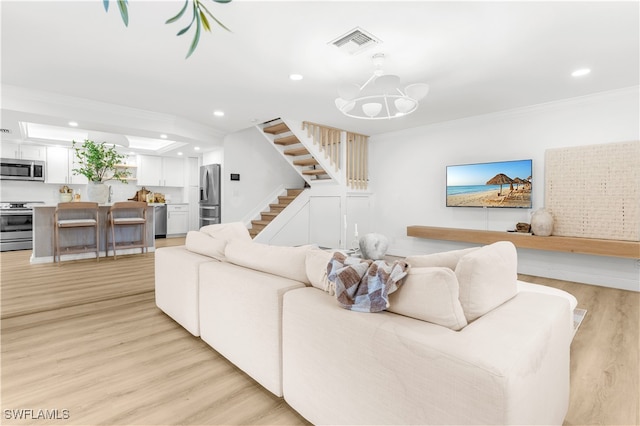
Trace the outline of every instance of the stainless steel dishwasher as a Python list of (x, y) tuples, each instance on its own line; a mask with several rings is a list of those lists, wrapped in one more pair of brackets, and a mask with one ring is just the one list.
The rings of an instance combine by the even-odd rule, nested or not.
[(167, 231), (167, 208), (165, 203), (160, 205), (154, 205), (154, 234), (155, 238), (165, 238)]

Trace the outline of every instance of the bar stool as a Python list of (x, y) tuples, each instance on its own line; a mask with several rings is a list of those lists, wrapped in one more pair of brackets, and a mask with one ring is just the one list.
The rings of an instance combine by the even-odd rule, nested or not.
[[(114, 258), (116, 261), (116, 249), (121, 248), (141, 248), (143, 253), (147, 252), (146, 235), (146, 229), (147, 219), (146, 215), (147, 209), (147, 202), (126, 201), (124, 202), (116, 202), (110, 208), (107, 214), (107, 221), (111, 236), (111, 241)], [(133, 231), (131, 234), (132, 239), (127, 239), (128, 234), (122, 233), (121, 241), (116, 242), (115, 233), (116, 227), (132, 227), (137, 225), (141, 230), (141, 237), (138, 241), (133, 239)], [(107, 231), (106, 246), (106, 251), (107, 257), (109, 252), (109, 231)]]
[[(99, 232), (98, 209), (98, 203), (90, 202), (63, 202), (58, 204), (54, 214), (54, 264), (56, 261), (56, 256), (59, 264), (61, 263), (61, 249), (63, 249), (65, 254), (86, 253), (94, 251), (96, 255), (96, 261), (99, 261)], [(92, 226), (95, 230), (94, 245), (90, 245), (85, 242), (86, 237), (77, 232), (73, 234), (68, 234), (68, 238), (74, 242), (74, 245), (60, 247), (60, 229), (92, 228)]]

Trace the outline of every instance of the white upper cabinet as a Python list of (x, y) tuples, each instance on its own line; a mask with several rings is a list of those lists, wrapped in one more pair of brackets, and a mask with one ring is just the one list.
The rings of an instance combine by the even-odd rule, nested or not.
[(184, 164), (184, 160), (180, 158), (176, 158), (165, 157), (163, 160), (163, 166), (164, 186), (184, 187), (184, 177), (185, 171)]
[(84, 175), (74, 174), (73, 169), (78, 167), (77, 158), (75, 154), (75, 149), (69, 149), (69, 182), (73, 184), (88, 184), (88, 179)]
[(20, 158), (28, 160), (37, 160), (44, 161), (46, 158), (46, 147), (37, 145), (30, 145), (20, 144)]
[(184, 159), (176, 158), (142, 155), (138, 155), (137, 184), (143, 186), (163, 186), (184, 187)]
[(46, 158), (46, 147), (39, 145), (22, 144), (15, 142), (2, 141), (0, 154), (2, 158), (7, 158), (31, 160), (37, 160), (44, 161)]
[(162, 157), (143, 155), (138, 155), (137, 160), (138, 168), (137, 173), (138, 185), (145, 186), (162, 186), (163, 177), (162, 170)]
[(63, 184), (68, 184), (69, 170), (69, 151), (67, 148), (59, 147), (48, 147), (46, 157), (46, 173), (45, 175), (46, 183)]
[(63, 147), (46, 147), (46, 169), (45, 182), (55, 184), (85, 184), (89, 182), (85, 176), (73, 174), (72, 169), (76, 167), (75, 158), (75, 150)]

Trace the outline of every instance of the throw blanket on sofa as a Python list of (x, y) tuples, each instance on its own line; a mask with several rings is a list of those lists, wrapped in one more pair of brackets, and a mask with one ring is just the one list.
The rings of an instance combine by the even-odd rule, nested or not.
[(327, 266), (328, 279), (335, 283), (336, 298), (343, 308), (360, 312), (378, 312), (384, 310), (389, 306), (388, 295), (392, 293), (399, 288), (406, 273), (407, 263), (396, 260), (391, 266), (381, 260), (375, 261), (349, 257), (337, 251)]

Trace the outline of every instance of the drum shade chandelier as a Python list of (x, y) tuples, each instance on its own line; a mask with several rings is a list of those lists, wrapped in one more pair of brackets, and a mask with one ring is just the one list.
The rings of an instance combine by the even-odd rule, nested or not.
[(398, 118), (416, 111), (419, 105), (419, 101), (425, 97), (430, 89), (426, 83), (417, 83), (406, 86), (404, 90), (400, 90), (400, 78), (396, 75), (386, 75), (382, 69), (384, 61), (384, 54), (378, 53), (372, 57), (374, 68), (373, 74), (363, 85), (353, 84), (345, 84), (338, 90), (339, 96), (335, 101), (336, 106), (340, 112), (349, 117), (360, 119), (377, 120)]

